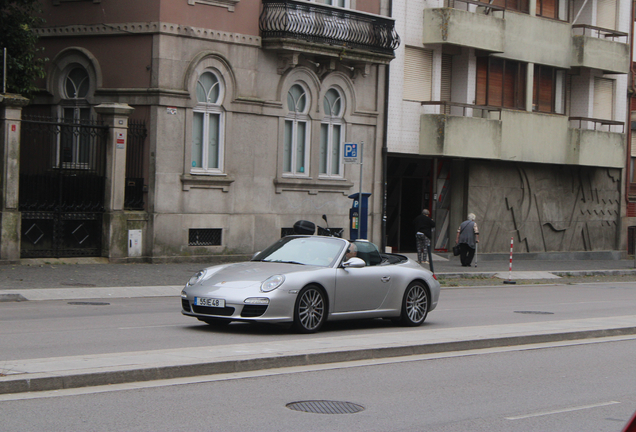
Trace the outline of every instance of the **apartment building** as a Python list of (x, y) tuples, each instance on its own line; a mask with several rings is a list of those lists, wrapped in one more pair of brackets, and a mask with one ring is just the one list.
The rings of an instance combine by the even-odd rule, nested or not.
[(540, 253), (626, 250), (626, 163), (627, 137), (630, 127), (627, 101), (630, 55), (631, 1), (621, 0), (496, 0), (489, 2), (466, 0), (393, 0), (392, 10), (402, 42), (391, 65), (388, 126), (387, 201), (387, 244), (402, 251), (415, 248), (411, 222), (422, 208), (429, 208), (438, 223), (434, 247), (442, 251), (454, 245), (457, 228), (469, 213), (475, 213), (480, 232), (479, 252), (496, 253), (508, 252), (513, 239), (515, 252)]
[[(252, 254), (289, 232), (299, 218), (321, 223), (321, 215), (328, 215), (330, 227), (348, 228), (352, 193), (369, 193), (369, 239), (379, 243), (382, 205), (382, 148), (385, 116), (386, 70), (400, 42), (386, 0), (43, 0), (47, 25), (37, 31), (49, 62), (41, 93), (23, 114), (49, 115), (61, 119), (54, 139), (39, 143), (58, 156), (42, 161), (39, 173), (27, 173), (47, 187), (50, 169), (69, 172), (59, 184), (95, 198), (106, 188), (106, 197), (124, 194), (113, 187), (126, 188), (121, 204), (80, 203), (55, 215), (41, 211), (42, 189), (25, 181), (22, 187), (22, 256), (58, 256), (97, 255), (121, 262), (132, 258), (149, 260), (208, 259), (213, 255)], [(88, 120), (108, 113), (127, 134), (115, 137), (113, 152), (127, 151), (125, 183), (115, 177), (124, 175), (106, 155), (106, 173), (85, 176), (90, 170), (89, 156), (98, 151)], [(363, 143), (363, 166), (343, 164), (342, 148), (345, 143)], [(23, 146), (22, 165), (32, 156), (41, 152)], [(97, 186), (97, 192), (85, 192), (89, 184)], [(137, 153), (130, 153), (135, 140)]]

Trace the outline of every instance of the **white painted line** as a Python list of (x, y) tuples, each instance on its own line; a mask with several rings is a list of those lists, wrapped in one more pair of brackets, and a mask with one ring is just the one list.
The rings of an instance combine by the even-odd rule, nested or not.
[(569, 412), (582, 410), (595, 408), (607, 406), (622, 403), (617, 401), (611, 401), (603, 403), (580, 406), (576, 407), (566, 408), (559, 410), (550, 411), (511, 417), (505, 417), (505, 419), (510, 420), (516, 420), (544, 416)]

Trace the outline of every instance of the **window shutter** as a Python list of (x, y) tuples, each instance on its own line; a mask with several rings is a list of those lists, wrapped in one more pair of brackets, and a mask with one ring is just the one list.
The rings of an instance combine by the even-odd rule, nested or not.
[(476, 80), (476, 88), (475, 105), (486, 105), (486, 95), (488, 80), (488, 57), (477, 57), (477, 61)]
[(451, 92), (452, 70), (452, 56), (447, 54), (442, 54), (442, 67), (441, 84), (441, 88), (440, 97), (441, 101), (451, 101)]
[(615, 30), (616, 28), (616, 0), (598, 0), (597, 7), (597, 21), (596, 26), (601, 28)]
[(636, 132), (635, 134), (633, 130), (632, 132), (631, 139), (631, 157), (636, 158)]
[(594, 94), (593, 117), (598, 119), (613, 120), (613, 105), (614, 82), (613, 80), (599, 77), (595, 77), (594, 86)]
[(404, 81), (403, 100), (424, 101), (431, 101), (432, 76), (432, 51), (409, 47), (405, 47)]

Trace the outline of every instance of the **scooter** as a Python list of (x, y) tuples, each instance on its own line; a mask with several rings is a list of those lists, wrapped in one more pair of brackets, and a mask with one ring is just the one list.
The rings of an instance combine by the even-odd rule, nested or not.
[(295, 234), (308, 235), (314, 235), (314, 233), (320, 236), (325, 236), (336, 237), (341, 238), (344, 230), (341, 228), (330, 228), (328, 222), (326, 215), (322, 214), (322, 218), (328, 226), (324, 227), (318, 226), (310, 221), (300, 220), (295, 223), (293, 227)]

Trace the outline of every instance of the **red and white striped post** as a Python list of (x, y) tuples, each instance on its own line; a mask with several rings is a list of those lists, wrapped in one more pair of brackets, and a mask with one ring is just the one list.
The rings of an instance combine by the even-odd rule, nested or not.
[(512, 281), (512, 265), (513, 251), (514, 237), (515, 236), (511, 237), (510, 248), (510, 252), (509, 271), (509, 279), (508, 281), (504, 280), (504, 284), (516, 284), (516, 281)]

